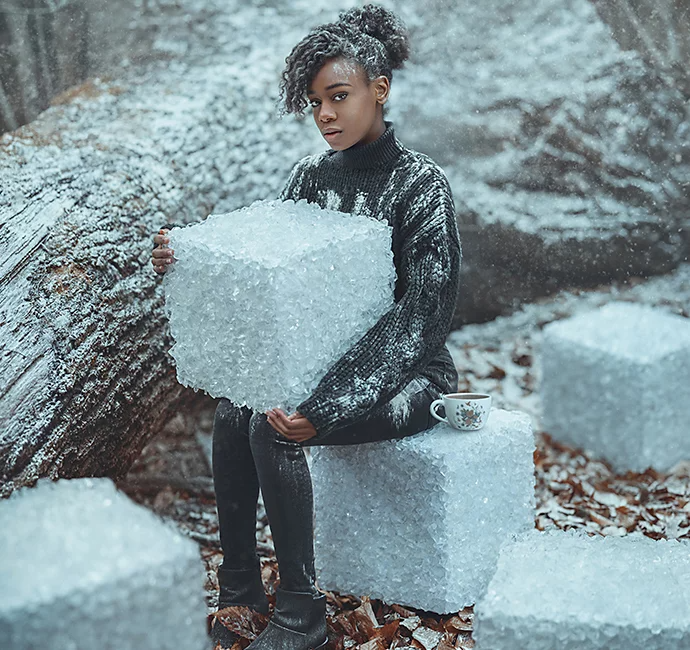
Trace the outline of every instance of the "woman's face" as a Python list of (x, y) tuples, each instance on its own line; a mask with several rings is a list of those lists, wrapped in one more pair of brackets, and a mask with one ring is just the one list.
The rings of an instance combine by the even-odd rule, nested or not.
[(384, 75), (370, 82), (365, 72), (359, 65), (342, 58), (335, 58), (327, 61), (318, 72), (307, 90), (307, 97), (312, 108), (314, 120), (331, 148), (335, 150), (344, 150), (358, 143), (366, 144), (375, 140), (385, 131), (382, 108), (388, 97), (391, 83)]

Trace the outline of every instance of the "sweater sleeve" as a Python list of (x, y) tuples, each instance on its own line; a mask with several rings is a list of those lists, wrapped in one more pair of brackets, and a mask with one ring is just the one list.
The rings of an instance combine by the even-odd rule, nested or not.
[(399, 267), (405, 289), (399, 301), (386, 312), (327, 372), (311, 395), (296, 408), (317, 430), (317, 438), (323, 438), (336, 429), (351, 424), (391, 398), (433, 359), (443, 345), (450, 329), (457, 296), (461, 258), (461, 249), (452, 194), (446, 176), (438, 168), (418, 182), (402, 216), (401, 232), (402, 242)]

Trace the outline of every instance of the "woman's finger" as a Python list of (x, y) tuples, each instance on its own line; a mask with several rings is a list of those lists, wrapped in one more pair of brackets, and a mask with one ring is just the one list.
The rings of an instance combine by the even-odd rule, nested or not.
[(311, 428), (310, 424), (307, 419), (303, 417), (295, 418), (289, 417), (282, 412), (279, 416), (279, 420), (286, 430), (292, 433), (300, 433), (309, 431)]
[(284, 434), (290, 430), (288, 425), (290, 424), (285, 415), (282, 411), (275, 409), (269, 409), (266, 414), (269, 421), (275, 429)]
[(269, 409), (268, 413), (274, 418), (285, 426), (287, 427), (290, 423), (289, 419), (283, 410), (278, 408)]
[(313, 434), (312, 428), (307, 423), (306, 418), (302, 418), (302, 422), (295, 422), (288, 419), (284, 412), (277, 410), (269, 410), (267, 413), (268, 420), (275, 430), (291, 440), (300, 441), (309, 437)]
[(270, 416), (267, 417), (268, 422), (277, 432), (286, 437), (290, 437), (287, 434), (287, 430), (282, 423), (278, 421), (274, 418)]

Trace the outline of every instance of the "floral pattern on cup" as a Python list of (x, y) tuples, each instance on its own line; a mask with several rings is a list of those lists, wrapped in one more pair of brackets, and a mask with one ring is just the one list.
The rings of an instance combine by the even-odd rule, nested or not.
[(472, 428), (480, 426), (484, 410), (484, 409), (475, 402), (470, 401), (466, 404), (460, 404), (456, 409), (456, 417), (461, 421), (463, 426)]
[[(491, 409), (491, 395), (483, 393), (451, 393), (433, 401), (429, 408), (430, 412), (434, 419), (445, 423), (460, 431), (475, 431), (482, 428), (487, 422)], [(442, 405), (445, 409), (446, 417), (439, 416), (437, 410)]]

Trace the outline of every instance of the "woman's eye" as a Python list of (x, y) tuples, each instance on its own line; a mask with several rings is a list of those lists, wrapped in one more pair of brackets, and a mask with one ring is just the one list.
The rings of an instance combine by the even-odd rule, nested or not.
[(339, 93), (334, 96), (334, 99), (340, 101), (343, 99), (345, 99), (347, 97), (347, 93), (345, 92), (341, 93)]
[(311, 107), (315, 107), (319, 105), (319, 101), (317, 100), (312, 100), (309, 102)]

